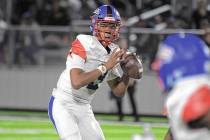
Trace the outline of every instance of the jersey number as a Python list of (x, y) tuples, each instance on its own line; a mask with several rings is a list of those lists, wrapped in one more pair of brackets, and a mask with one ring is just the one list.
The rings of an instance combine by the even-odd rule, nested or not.
[(102, 84), (102, 82), (104, 79), (107, 73), (105, 73), (105, 74), (100, 76), (98, 79), (93, 82), (92, 82), (89, 84), (87, 86), (88, 89), (94, 90), (98, 89), (99, 86), (98, 86), (101, 82)]

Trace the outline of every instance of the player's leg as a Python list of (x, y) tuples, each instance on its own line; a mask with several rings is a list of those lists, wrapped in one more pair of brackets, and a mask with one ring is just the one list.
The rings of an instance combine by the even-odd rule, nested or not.
[(117, 111), (118, 115), (119, 119), (117, 120), (122, 121), (123, 121), (123, 118), (124, 116), (122, 108), (123, 108), (123, 103), (122, 105), (123, 100), (122, 97), (116, 97), (115, 101), (116, 99), (116, 103), (118, 111), (118, 113)]
[(164, 138), (164, 140), (174, 140), (170, 129), (169, 129)]
[(81, 112), (78, 125), (80, 131), (81, 137), (82, 135), (82, 140), (105, 140), (105, 138), (101, 128), (98, 122), (95, 118), (91, 108), (92, 107), (89, 106), (85, 107), (85, 109), (83, 109), (83, 112)]
[(99, 124), (95, 119), (94, 117), (88, 117), (90, 118), (86, 118), (82, 120), (79, 124), (79, 127), (82, 138), (82, 140), (105, 140), (104, 135), (101, 128)]
[(128, 90), (128, 94), (130, 101), (133, 113), (134, 118), (135, 120), (133, 121), (139, 121), (139, 117), (137, 112), (137, 108), (135, 99), (134, 95), (135, 97), (135, 85), (131, 85), (133, 86), (128, 87), (127, 92)]
[(53, 97), (51, 97), (49, 104), (49, 113), (48, 111), (49, 116), (55, 127), (59, 135), (62, 140), (82, 140), (80, 134), (79, 129), (77, 125), (77, 121), (73, 113), (69, 112), (72, 110), (68, 110), (67, 103), (64, 103), (63, 99), (62, 101)]
[(115, 96), (113, 92), (111, 90), (110, 93), (110, 98), (115, 100), (115, 103), (117, 107), (117, 113), (119, 122), (120, 121), (122, 121), (124, 116), (122, 108), (123, 108), (122, 105), (123, 100), (122, 97), (119, 97)]

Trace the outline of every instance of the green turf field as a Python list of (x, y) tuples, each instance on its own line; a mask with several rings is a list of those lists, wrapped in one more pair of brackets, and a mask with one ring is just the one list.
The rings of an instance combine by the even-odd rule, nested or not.
[[(34, 114), (31, 116), (26, 113), (19, 113), (19, 116), (15, 117), (13, 116), (16, 114), (10, 112), (10, 113), (2, 117), (2, 113), (0, 113), (0, 140), (59, 140), (59, 139), (52, 125), (48, 119), (42, 114), (37, 113), (43, 117), (33, 117), (36, 115)], [(97, 118), (101, 124), (104, 133), (106, 138), (106, 140), (131, 140), (132, 135), (137, 133), (140, 134), (143, 132), (143, 128), (141, 124), (129, 122), (129, 117), (125, 118), (128, 120), (122, 123), (112, 120), (116, 119), (116, 116), (111, 116), (97, 115)], [(157, 139), (158, 140), (162, 140), (164, 135), (167, 131), (167, 127), (165, 126), (162, 127), (154, 125), (154, 123), (151, 123), (152, 127), (152, 131), (155, 135)], [(160, 120), (149, 118), (150, 122), (151, 122), (151, 120), (159, 121)]]

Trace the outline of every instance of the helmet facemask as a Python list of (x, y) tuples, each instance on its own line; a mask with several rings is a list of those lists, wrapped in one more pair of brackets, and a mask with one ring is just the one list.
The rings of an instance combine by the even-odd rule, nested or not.
[(94, 28), (93, 35), (97, 37), (100, 42), (104, 45), (107, 46), (119, 38), (120, 24), (120, 22), (112, 21), (101, 20), (97, 20)]

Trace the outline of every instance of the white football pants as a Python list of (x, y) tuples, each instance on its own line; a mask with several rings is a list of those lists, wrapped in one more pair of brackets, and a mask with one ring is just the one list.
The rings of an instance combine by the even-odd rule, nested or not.
[(55, 98), (52, 96), (49, 103), (49, 108), (48, 112), (49, 116), (55, 127), (61, 139), (62, 140), (105, 140), (103, 133), (98, 123), (95, 118), (90, 104), (79, 103), (75, 101), (72, 100), (71, 102), (60, 99)]

